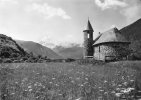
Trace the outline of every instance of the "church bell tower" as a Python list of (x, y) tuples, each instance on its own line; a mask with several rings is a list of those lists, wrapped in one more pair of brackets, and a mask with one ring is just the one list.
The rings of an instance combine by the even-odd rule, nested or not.
[(87, 28), (83, 31), (84, 35), (84, 41), (83, 54), (84, 59), (87, 58), (92, 58), (93, 56), (93, 51), (94, 53), (93, 48), (93, 33), (94, 31), (91, 24), (89, 20), (88, 19)]

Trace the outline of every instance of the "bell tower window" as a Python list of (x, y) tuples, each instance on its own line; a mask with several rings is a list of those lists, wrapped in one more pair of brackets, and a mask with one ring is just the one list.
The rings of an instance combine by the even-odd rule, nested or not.
[(88, 40), (90, 38), (90, 34), (88, 34)]

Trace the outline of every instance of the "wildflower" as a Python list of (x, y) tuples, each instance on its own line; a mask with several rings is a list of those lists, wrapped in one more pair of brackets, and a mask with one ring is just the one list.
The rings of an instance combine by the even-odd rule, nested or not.
[(117, 97), (119, 97), (123, 94), (121, 93), (116, 93), (115, 96)]
[(71, 83), (75, 83), (72, 79)]
[(123, 75), (122, 78), (123, 81), (125, 79)]
[(29, 89), (29, 92), (33, 91), (31, 90), (33, 89)]
[(52, 80), (55, 80), (57, 78), (52, 78)]
[(128, 88), (120, 91), (123, 93), (128, 93), (132, 91), (133, 90), (135, 89), (133, 88)]
[(105, 83), (107, 83), (106, 79), (104, 82)]
[(105, 90), (100, 90), (98, 91), (103, 92)]
[(11, 95), (14, 95), (16, 93), (11, 93)]
[(63, 94), (57, 94), (61, 96)]
[(108, 94), (108, 92), (104, 92), (104, 94)]
[(58, 86), (60, 85), (56, 84), (54, 85)]
[(88, 80), (88, 78), (85, 78), (85, 80)]
[(117, 92), (113, 91), (110, 93), (114, 93), (113, 94)]
[(123, 85), (120, 84), (117, 86), (121, 87)]
[(126, 87), (128, 83), (126, 82), (123, 83)]
[(86, 83), (82, 83), (84, 84), (88, 84), (88, 82), (84, 82)]
[(82, 100), (82, 97), (81, 97), (77, 99), (74, 100)]
[(32, 88), (32, 86), (28, 86), (28, 88)]
[(45, 88), (45, 86), (42, 87)]
[(18, 84), (18, 82), (15, 82), (15, 84)]
[(130, 80), (130, 82), (134, 82), (134, 80)]
[(37, 83), (35, 83), (34, 86), (37, 86)]
[(49, 82), (51, 84), (54, 82)]
[(80, 80), (79, 76), (78, 78), (77, 76), (76, 80)]

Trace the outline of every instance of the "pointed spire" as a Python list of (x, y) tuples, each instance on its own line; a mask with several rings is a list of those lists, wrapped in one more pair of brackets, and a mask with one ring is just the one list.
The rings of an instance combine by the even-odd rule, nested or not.
[(88, 21), (86, 30), (89, 30), (94, 31), (91, 24), (89, 20), (89, 19), (88, 17)]

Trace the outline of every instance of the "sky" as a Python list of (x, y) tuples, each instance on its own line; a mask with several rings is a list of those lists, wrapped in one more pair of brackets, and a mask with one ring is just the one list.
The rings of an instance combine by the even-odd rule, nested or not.
[(98, 32), (103, 32), (113, 27), (118, 27), (116, 28), (120, 29), (125, 26), (130, 24), (135, 21), (141, 18), (141, 0), (0, 0), (0, 33), (4, 34), (13, 38), (14, 39), (29, 41), (39, 42), (41, 41), (45, 41), (56, 44), (61, 43), (82, 43), (83, 41), (83, 30), (86, 28), (88, 19), (89, 18), (94, 30), (94, 38), (97, 36)]

